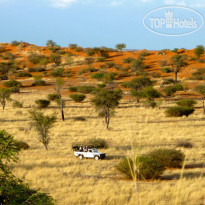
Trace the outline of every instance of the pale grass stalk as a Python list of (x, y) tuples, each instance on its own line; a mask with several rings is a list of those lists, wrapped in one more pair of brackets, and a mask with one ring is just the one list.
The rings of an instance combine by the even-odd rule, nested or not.
[(179, 205), (182, 203), (177, 201), (179, 201), (180, 190), (181, 188), (181, 184), (183, 177), (185, 166), (187, 156), (185, 153), (185, 156), (183, 164), (180, 175), (180, 177), (177, 188), (176, 196), (175, 205)]

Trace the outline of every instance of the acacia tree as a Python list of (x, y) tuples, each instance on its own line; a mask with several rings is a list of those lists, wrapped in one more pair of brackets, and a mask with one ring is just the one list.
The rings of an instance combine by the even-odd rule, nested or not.
[(144, 91), (144, 94), (147, 99), (147, 100), (149, 104), (152, 108), (156, 107), (157, 103), (156, 104), (155, 99), (160, 97), (161, 95), (161, 93), (157, 91), (157, 90), (152, 87), (146, 87)]
[(195, 89), (195, 91), (199, 93), (202, 97), (201, 102), (202, 100), (203, 108), (203, 114), (205, 114), (205, 85), (198, 85)]
[(50, 130), (54, 125), (55, 121), (56, 123), (56, 117), (54, 113), (52, 116), (45, 115), (41, 112), (34, 111), (36, 110), (28, 112), (30, 113), (31, 125), (37, 131), (39, 136), (38, 139), (44, 145), (46, 150), (48, 150), (48, 145), (50, 141), (50, 137), (49, 136)]
[(50, 57), (51, 62), (53, 62), (57, 65), (60, 65), (61, 63), (61, 55), (57, 54), (51, 54)]
[(93, 103), (97, 111), (98, 109), (99, 113), (99, 117), (100, 116), (105, 118), (106, 125), (106, 128), (109, 129), (110, 120), (114, 113), (115, 108), (119, 105), (119, 103), (122, 98), (122, 91), (120, 90), (116, 90), (100, 89), (99, 91), (95, 93), (95, 96), (93, 100), (92, 98), (92, 103)]
[(63, 101), (61, 92), (63, 88), (63, 83), (64, 85), (62, 78), (58, 77), (56, 80), (56, 82), (54, 88), (55, 89), (57, 96), (58, 94), (58, 99), (56, 101), (58, 105), (61, 110), (62, 119), (63, 121), (65, 120), (64, 117), (64, 101)]
[(126, 44), (122, 43), (121, 44), (117, 44), (116, 47), (121, 53), (123, 49), (126, 48)]
[(204, 46), (200, 45), (199, 45), (195, 48), (194, 53), (199, 60), (201, 56), (204, 52)]
[(187, 61), (186, 63), (187, 57), (186, 55), (175, 55), (171, 58), (171, 62), (170, 64), (172, 72), (175, 74), (175, 82), (177, 82), (177, 76), (180, 71), (188, 65)]
[(0, 102), (4, 111), (6, 103), (9, 99), (10, 101), (11, 90), (9, 89), (1, 88), (0, 91)]
[(46, 44), (47, 46), (51, 46), (52, 47), (56, 46), (56, 43), (52, 40), (48, 40)]

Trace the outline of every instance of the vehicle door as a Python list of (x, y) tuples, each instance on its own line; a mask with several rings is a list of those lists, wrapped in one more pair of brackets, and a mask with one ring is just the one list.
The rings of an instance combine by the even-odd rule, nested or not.
[(92, 149), (88, 149), (88, 150), (87, 154), (86, 152), (87, 158), (93, 158), (93, 154)]

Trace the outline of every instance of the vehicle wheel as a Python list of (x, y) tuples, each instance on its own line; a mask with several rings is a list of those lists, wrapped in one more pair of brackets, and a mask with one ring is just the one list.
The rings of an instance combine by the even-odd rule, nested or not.
[(84, 156), (80, 155), (77, 157), (81, 160), (84, 158), (82, 157)]
[(94, 158), (95, 160), (99, 160), (99, 156), (95, 156)]

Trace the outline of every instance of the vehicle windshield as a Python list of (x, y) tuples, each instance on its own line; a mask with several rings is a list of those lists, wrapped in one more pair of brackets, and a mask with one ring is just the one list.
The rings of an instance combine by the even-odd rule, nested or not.
[(93, 152), (97, 152), (99, 151), (95, 148), (91, 150), (93, 150)]

